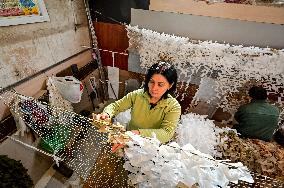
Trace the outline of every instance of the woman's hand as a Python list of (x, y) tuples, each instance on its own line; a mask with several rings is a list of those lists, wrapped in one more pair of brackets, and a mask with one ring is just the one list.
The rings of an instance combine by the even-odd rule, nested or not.
[(111, 149), (112, 153), (114, 153), (123, 148), (124, 148), (125, 144), (114, 144)]
[(93, 119), (96, 120), (104, 120), (105, 121), (110, 119), (109, 115), (108, 114), (103, 112), (104, 113), (96, 114), (93, 113)]
[[(125, 144), (113, 144), (112, 149), (111, 149), (113, 153), (114, 153), (123, 148), (124, 148)], [(138, 135), (140, 134), (139, 130), (132, 130), (131, 132)]]
[(92, 114), (93, 118), (93, 125), (97, 127), (98, 129), (99, 127), (99, 132), (107, 132), (107, 129), (106, 129), (109, 125), (111, 123), (111, 119), (110, 119), (108, 114), (106, 113), (96, 114), (94, 113)]
[(103, 112), (104, 113), (98, 114), (100, 120), (106, 120), (110, 118), (108, 114)]
[(139, 130), (132, 130), (131, 132), (137, 135), (141, 135), (140, 134)]

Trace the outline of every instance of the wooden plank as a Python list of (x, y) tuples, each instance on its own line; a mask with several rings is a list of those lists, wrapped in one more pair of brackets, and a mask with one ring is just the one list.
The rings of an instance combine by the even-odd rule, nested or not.
[(124, 52), (128, 47), (128, 41), (127, 32), (125, 28), (125, 26), (117, 24), (113, 24), (101, 22), (94, 22), (98, 44), (99, 48), (103, 49), (112, 50), (110, 51)]
[(6, 138), (6, 136), (10, 135), (16, 132), (17, 129), (16, 124), (14, 120), (13, 116), (10, 116), (8, 117), (4, 120), (1, 122), (0, 123), (0, 143), (2, 143)]
[(128, 70), (128, 56), (115, 53), (114, 56), (114, 63), (113, 61), (112, 52), (108, 52), (108, 51), (119, 52), (127, 53), (126, 51), (129, 45), (128, 42), (127, 32), (124, 25), (114, 24), (99, 22), (94, 22), (98, 43), (98, 47), (103, 50), (109, 50), (107, 51), (100, 51), (102, 63), (105, 66), (114, 66), (119, 68), (123, 70)]
[(156, 1), (151, 1), (150, 10), (181, 13), (196, 15), (224, 18), (235, 19), (239, 20), (260, 22), (263, 23), (284, 24), (284, 8), (278, 7), (272, 7), (251, 5), (228, 3), (222, 3), (208, 4), (202, 0), (197, 2), (193, 0), (154, 0)]
[(124, 70), (128, 70), (128, 55), (116, 54), (115, 55), (115, 60), (114, 65), (118, 67), (120, 68), (118, 69)]
[(101, 58), (103, 66), (113, 66), (118, 68), (122, 70), (128, 70), (128, 56), (119, 54), (114, 54), (114, 58), (113, 60), (112, 53), (104, 51), (100, 51)]
[(101, 59), (103, 66), (113, 66), (113, 63), (112, 54), (108, 52), (101, 51), (100, 53), (101, 57)]

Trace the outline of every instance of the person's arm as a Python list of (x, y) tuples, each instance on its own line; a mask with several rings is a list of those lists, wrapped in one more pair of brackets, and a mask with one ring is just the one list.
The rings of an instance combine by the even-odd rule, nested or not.
[(137, 91), (134, 91), (129, 93), (121, 99), (114, 102), (110, 104), (106, 107), (104, 108), (103, 113), (107, 113), (109, 116), (110, 119), (119, 113), (124, 111), (132, 107), (133, 104), (136, 96), (137, 95)]
[(141, 136), (148, 137), (152, 137), (152, 133), (154, 132), (156, 134), (157, 138), (161, 143), (165, 143), (169, 141), (173, 136), (175, 132), (177, 126), (181, 113), (181, 108), (178, 102), (175, 102), (172, 107), (166, 114), (161, 124), (161, 128), (159, 129), (139, 129), (139, 132)]

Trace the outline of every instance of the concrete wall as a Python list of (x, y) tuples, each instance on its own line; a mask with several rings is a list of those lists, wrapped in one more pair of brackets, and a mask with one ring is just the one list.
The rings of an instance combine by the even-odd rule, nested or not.
[[(187, 14), (198, 15), (221, 18), (226, 18), (238, 20), (259, 22), (260, 23), (265, 23), (284, 24), (284, 6), (278, 5), (278, 7), (274, 6), (261, 6), (259, 4), (255, 5), (242, 4), (230, 3), (207, 3), (206, 1), (184, 0), (155, 0), (150, 3), (150, 10), (169, 12), (173, 12)], [(270, 3), (267, 0), (267, 5)]]
[[(87, 19), (83, 0), (72, 1), (70, 0), (50, 0), (45, 1), (47, 10), (50, 18), (50, 22), (38, 23), (4, 27), (0, 27), (0, 87), (6, 87), (19, 81), (67, 58), (84, 50), (81, 45), (90, 46), (90, 38)], [(0, 144), (0, 155), (7, 155), (12, 158), (21, 161), (34, 181), (35, 184), (50, 166), (53, 162), (51, 158), (26, 147), (9, 139), (7, 139)], [(86, 51), (75, 57), (34, 78), (31, 80), (20, 85), (15, 88), (18, 92), (29, 96), (33, 96), (44, 87), (46, 78), (63, 70), (72, 64), (78, 64), (79, 68), (91, 61), (92, 57), (90, 51)], [(0, 100), (0, 120), (10, 114), (8, 109)], [(30, 137), (21, 137), (20, 139), (27, 143), (32, 144)]]
[[(195, 15), (188, 12), (185, 14), (170, 12), (166, 12), (175, 9), (172, 7), (184, 8), (174, 1), (170, 0), (166, 0), (165, 2), (172, 2), (173, 4), (163, 11), (155, 11), (132, 9), (131, 24), (132, 26), (138, 25), (139, 28), (144, 28), (153, 30), (162, 33), (172, 34), (198, 40), (208, 40), (217, 41), (220, 43), (226, 42), (235, 45), (253, 46), (262, 47), (270, 47), (278, 49), (284, 49), (284, 25), (282, 24), (263, 23), (255, 21), (249, 21), (234, 19), (230, 19), (234, 17), (228, 15), (228, 9), (226, 13), (221, 12), (217, 17), (208, 16), (209, 14), (205, 16)], [(130, 52), (128, 60), (128, 70), (134, 72), (145, 73), (145, 71), (140, 68), (140, 59), (138, 52)], [(209, 106), (207, 105), (201, 106), (192, 112), (201, 114), (205, 114), (211, 117), (215, 111), (216, 105), (211, 105)], [(206, 101), (214, 96), (214, 93), (210, 93), (202, 92), (201, 98)], [(197, 74), (193, 79), (191, 83), (196, 85), (200, 85), (200, 78)], [(204, 11), (200, 8), (200, 12), (194, 12), (197, 13), (210, 13), (210, 12), (208, 7), (204, 7)], [(161, 10), (162, 5), (156, 6), (156, 10)], [(179, 12), (180, 8), (173, 11)], [(268, 21), (276, 21), (275, 19), (267, 20)], [(217, 9), (215, 9), (216, 16), (218, 12)], [(189, 10), (195, 11), (188, 6)], [(165, 1), (158, 1), (162, 4)], [(252, 20), (254, 15), (250, 15)], [(188, 2), (183, 1), (185, 5)], [(241, 15), (242, 11), (237, 14)], [(157, 4), (156, 0), (153, 4)], [(255, 17), (259, 17), (255, 13)], [(180, 78), (179, 81), (183, 81)], [(225, 119), (223, 115), (221, 117)], [(206, 88), (201, 88), (202, 90)]]
[(268, 47), (279, 49), (284, 48), (284, 25), (279, 24), (261, 23), (250, 21), (244, 21), (233, 19), (202, 16), (188, 14), (184, 14), (165, 12), (132, 9), (132, 18), (131, 25), (137, 25), (142, 28), (150, 29), (155, 31), (162, 32), (179, 36), (189, 37), (190, 39), (203, 40), (208, 40), (217, 41), (221, 43), (225, 42), (227, 43), (247, 46)]
[(45, 1), (47, 10), (50, 18), (50, 22), (37, 23), (13, 26), (0, 27), (0, 87), (6, 87), (33, 74), (67, 58), (83, 50), (81, 46), (82, 45), (90, 46), (90, 40), (87, 19), (83, 0), (74, 1), (68, 0), (50, 0)]

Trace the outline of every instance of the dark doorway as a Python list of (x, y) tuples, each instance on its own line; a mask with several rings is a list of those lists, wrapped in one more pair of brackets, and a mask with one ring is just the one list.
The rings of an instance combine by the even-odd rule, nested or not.
[(131, 8), (149, 10), (150, 0), (89, 0), (89, 4), (92, 17), (92, 19), (98, 21), (102, 22), (115, 23), (119, 22), (129, 24), (131, 20)]

